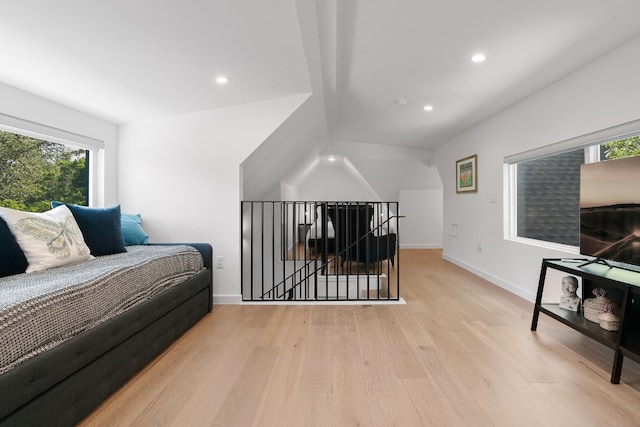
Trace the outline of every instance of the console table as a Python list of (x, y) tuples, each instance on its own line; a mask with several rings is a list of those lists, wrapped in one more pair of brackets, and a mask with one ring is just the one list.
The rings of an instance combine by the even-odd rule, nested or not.
[[(534, 309), (531, 330), (536, 332), (539, 313), (543, 313), (614, 350), (614, 357), (611, 375), (611, 383), (618, 384), (620, 379), (624, 356), (640, 363), (640, 272), (630, 270), (618, 267), (612, 267), (598, 263), (583, 265), (588, 260), (578, 259), (543, 259)], [(582, 310), (574, 312), (560, 308), (558, 303), (542, 303), (546, 277), (548, 269), (552, 269), (567, 273), (582, 278), (581, 295), (582, 300), (593, 297), (592, 290), (599, 287), (605, 290), (607, 296), (621, 308), (621, 313), (617, 313), (621, 319), (619, 331), (612, 332), (602, 329), (598, 324), (585, 319)]]

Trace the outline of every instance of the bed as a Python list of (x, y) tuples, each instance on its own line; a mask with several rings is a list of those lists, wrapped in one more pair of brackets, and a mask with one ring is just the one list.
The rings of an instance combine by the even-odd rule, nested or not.
[[(116, 253), (94, 256), (87, 260), (35, 271), (0, 276), (0, 355), (0, 425), (75, 425), (212, 309), (212, 246), (205, 243), (175, 244), (130, 245)], [(99, 253), (95, 246), (90, 252)]]

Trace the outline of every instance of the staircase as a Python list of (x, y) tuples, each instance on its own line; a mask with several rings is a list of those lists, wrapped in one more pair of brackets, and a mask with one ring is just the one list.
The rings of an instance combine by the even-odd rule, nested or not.
[(398, 202), (288, 202), (242, 201), (241, 206), (241, 239), (242, 243), (241, 264), (242, 297), (244, 301), (281, 302), (389, 301), (396, 301), (400, 299), (399, 291), (400, 265), (397, 234), (398, 230)]

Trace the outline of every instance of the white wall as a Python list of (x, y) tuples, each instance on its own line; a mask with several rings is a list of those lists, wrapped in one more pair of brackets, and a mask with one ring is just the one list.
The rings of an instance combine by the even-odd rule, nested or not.
[[(503, 239), (503, 210), (505, 201), (503, 194), (503, 157), (640, 118), (640, 87), (637, 70), (640, 66), (640, 37), (589, 65), (465, 133), (444, 144), (436, 150), (435, 161), (443, 179), (444, 203), (444, 257), (531, 301), (534, 300), (542, 258), (574, 255), (509, 241)], [(455, 194), (454, 164), (456, 160), (473, 154), (478, 154), (478, 192), (474, 194)], [(450, 224), (458, 224), (458, 237), (450, 236)], [(490, 203), (492, 193), (497, 196), (497, 203)]]
[(323, 122), (324, 118), (324, 112), (321, 98), (314, 94), (305, 99), (297, 110), (289, 117), (242, 162), (242, 199), (247, 201), (266, 200), (264, 196), (283, 180), (289, 168), (293, 167), (312, 153), (317, 153), (317, 144), (326, 143), (326, 129)]
[(417, 159), (390, 159), (381, 158), (377, 159), (354, 159), (353, 162), (355, 166), (362, 175), (384, 200), (397, 199), (401, 190), (423, 190), (442, 189), (442, 183), (437, 168), (428, 166), (423, 162)]
[(442, 189), (434, 189), (430, 190), (401, 190), (399, 194), (399, 215), (406, 217), (399, 220), (400, 227), (400, 236), (399, 243), (401, 248), (414, 249), (426, 249), (441, 248), (443, 240), (443, 193)]
[(298, 186), (300, 200), (305, 201), (377, 201), (381, 200), (380, 198), (371, 187), (353, 167), (347, 159), (339, 158), (332, 162), (328, 161), (326, 158), (322, 158), (315, 162)]
[[(300, 200), (396, 201), (400, 203), (401, 214), (407, 217), (400, 220), (400, 232), (399, 241), (402, 248), (442, 248), (442, 182), (437, 168), (431, 164), (433, 154), (431, 150), (415, 148), (362, 143), (347, 141), (337, 141), (321, 148), (320, 157), (310, 160), (291, 172), (289, 180), (299, 188)], [(337, 158), (335, 162), (328, 162), (329, 157)]]
[[(403, 248), (442, 248), (442, 214), (443, 206), (442, 185), (437, 168), (428, 166), (423, 162), (413, 158), (405, 159), (364, 159), (360, 158), (354, 159), (355, 165), (349, 159), (338, 157), (336, 161), (330, 163), (325, 155), (313, 162), (303, 166), (306, 170), (303, 178), (298, 181), (298, 200), (307, 201), (399, 201), (400, 212), (393, 212), (406, 217), (400, 220), (399, 244)], [(380, 196), (378, 190), (385, 193), (385, 197)]]
[(97, 194), (91, 194), (95, 199), (95, 206), (102, 206), (116, 204), (118, 200), (116, 184), (117, 180), (116, 170), (117, 148), (117, 129), (116, 125), (70, 108), (4, 84), (0, 83), (0, 112), (6, 114), (101, 140), (105, 142), (105, 149), (99, 154), (98, 169), (95, 173), (98, 179), (95, 188)]
[(399, 146), (395, 156), (388, 152), (386, 158), (369, 159), (363, 158), (354, 159), (354, 165), (381, 198), (385, 201), (399, 201), (399, 214), (405, 217), (400, 219), (399, 236), (399, 243), (401, 248), (442, 248), (442, 212), (443, 208), (442, 183), (438, 169), (430, 164), (431, 152), (428, 153), (428, 159), (422, 160), (402, 152), (407, 149)]
[(122, 209), (127, 212), (142, 214), (143, 226), (149, 234), (151, 242), (208, 242), (214, 246), (214, 256), (225, 256), (225, 269), (214, 269), (214, 297), (216, 302), (238, 302), (240, 293), (240, 194), (241, 188), (240, 165), (272, 132), (304, 102), (308, 95), (298, 95), (292, 97), (129, 124), (120, 128), (118, 161), (119, 193)]

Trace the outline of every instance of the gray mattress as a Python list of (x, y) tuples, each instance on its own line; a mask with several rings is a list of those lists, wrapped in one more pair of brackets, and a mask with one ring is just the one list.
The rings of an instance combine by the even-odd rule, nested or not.
[(201, 254), (191, 246), (129, 246), (126, 253), (98, 257), (90, 261), (43, 271), (0, 278), (0, 340), (3, 344), (0, 348), (0, 375), (19, 364), (115, 317), (129, 309), (144, 302), (168, 289), (181, 283), (202, 270), (204, 266)]

